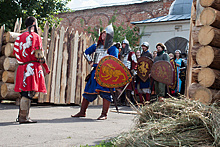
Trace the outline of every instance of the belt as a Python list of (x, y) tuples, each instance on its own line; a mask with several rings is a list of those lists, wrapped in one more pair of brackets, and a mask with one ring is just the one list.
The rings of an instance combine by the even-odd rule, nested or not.
[(39, 64), (39, 61), (28, 61), (30, 62), (25, 62), (21, 64), (17, 64), (19, 65), (23, 65), (35, 62), (38, 62)]

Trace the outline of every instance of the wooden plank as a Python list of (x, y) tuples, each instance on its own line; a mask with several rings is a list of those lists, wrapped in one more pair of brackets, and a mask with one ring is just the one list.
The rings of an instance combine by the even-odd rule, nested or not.
[[(87, 63), (86, 59), (82, 56), (82, 67), (81, 65), (82, 69), (82, 75), (81, 73), (82, 77), (82, 82), (81, 91), (81, 95), (83, 94), (85, 87), (86, 83), (85, 85), (85, 80), (87, 73), (87, 68), (86, 67)], [(87, 36), (85, 33), (82, 37), (83, 44), (82, 45), (82, 52), (84, 52), (86, 50), (87, 46)], [(82, 95), (81, 98), (80, 103), (82, 102)]]
[(38, 28), (38, 35), (41, 36), (42, 36), (42, 30), (39, 26)]
[(3, 41), (3, 37), (5, 29), (5, 25), (3, 25), (2, 27), (1, 25), (0, 36), (0, 53), (2, 53), (2, 47)]
[(65, 31), (63, 26), (62, 25), (60, 32), (60, 36), (59, 45), (58, 54), (57, 65), (56, 76), (55, 97), (55, 103), (57, 104), (59, 103), (60, 91), (61, 74), (62, 66), (62, 62), (63, 54), (62, 56), (63, 48), (63, 44)]
[(20, 17), (18, 28), (17, 32), (18, 31), (20, 34), (22, 23), (22, 17)]
[(44, 53), (45, 57), (47, 57), (47, 51), (48, 37), (49, 28), (49, 24), (47, 21), (44, 26), (43, 40), (42, 47), (43, 45)]
[(70, 99), (70, 103), (75, 103), (76, 89), (76, 82), (77, 68), (78, 52), (78, 46), (79, 36), (78, 31), (76, 31), (74, 39), (74, 51), (72, 61), (73, 61), (72, 66), (72, 70), (69, 72), (72, 72), (71, 87)]
[[(47, 96), (45, 100), (43, 101), (48, 102), (50, 101), (51, 93), (50, 94), (51, 90), (51, 85), (52, 75), (53, 67), (54, 61), (53, 63), (54, 57), (54, 50), (56, 42), (55, 43), (56, 35), (57, 35), (55, 29), (56, 31), (55, 26), (56, 25), (53, 25), (51, 33), (51, 40), (48, 52), (48, 57), (47, 62), (48, 66), (51, 71), (51, 73), (45, 77), (48, 77), (45, 80), (47, 84)], [(58, 46), (58, 43), (57, 44)]]
[(18, 32), (19, 22), (19, 18), (17, 18), (15, 24), (13, 33), (14, 32)]
[[(43, 41), (42, 45), (44, 50), (44, 55), (46, 59), (47, 60), (46, 56), (47, 58), (47, 52), (48, 38), (49, 27), (49, 23), (47, 21), (44, 26)], [(40, 96), (42, 96), (43, 100), (43, 102), (46, 102), (47, 98), (47, 94), (45, 94), (41, 93)], [(45, 78), (45, 83), (47, 89), (48, 87), (48, 75), (46, 75)]]
[(81, 33), (79, 39), (78, 55), (77, 68), (77, 72), (76, 79), (77, 77), (76, 84), (76, 93), (75, 104), (80, 104), (82, 95), (81, 96), (82, 92), (81, 94), (82, 79), (82, 66), (81, 68), (82, 62), (82, 45), (83, 45), (82, 43), (83, 33)]
[[(192, 55), (191, 51), (193, 46), (193, 40), (192, 35), (193, 21), (191, 17), (190, 22), (190, 29), (189, 44), (189, 49), (188, 53), (190, 54), (188, 54), (187, 67), (186, 77), (185, 94), (188, 99), (189, 97), (189, 86), (191, 85), (192, 81), (192, 70), (193, 62)], [(193, 6), (193, 5), (192, 3), (191, 16), (192, 16), (194, 12), (192, 11), (194, 11)]]
[(74, 39), (75, 33), (73, 29), (72, 29), (70, 33), (68, 43), (69, 41), (68, 48), (68, 55), (69, 53), (68, 63), (69, 67), (68, 65), (68, 75), (67, 86), (67, 90), (66, 95), (67, 95), (66, 99), (66, 103), (69, 104), (70, 104), (71, 92), (71, 87), (74, 86), (75, 88), (75, 85), (70, 84), (72, 83), (72, 79), (73, 71), (72, 71), (74, 67), (73, 64), (74, 66), (73, 62), (74, 56), (74, 43), (75, 37)]
[(49, 98), (51, 98), (50, 102), (53, 103), (55, 102), (55, 93), (56, 79), (57, 64), (58, 47), (59, 38), (59, 34), (56, 33), (56, 44), (54, 54), (54, 58), (53, 67), (52, 74), (51, 89), (51, 97)]
[(67, 66), (68, 54), (67, 45), (68, 33), (70, 32), (66, 31), (64, 39), (64, 43), (63, 47), (64, 49), (63, 53), (62, 68), (61, 82), (60, 95), (60, 102), (58, 103), (62, 104), (65, 104), (65, 95), (66, 91), (67, 75)]

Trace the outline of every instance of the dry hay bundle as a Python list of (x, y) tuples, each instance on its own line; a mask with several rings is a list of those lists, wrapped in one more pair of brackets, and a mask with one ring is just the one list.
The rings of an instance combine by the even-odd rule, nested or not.
[(137, 126), (133, 130), (128, 133), (124, 133), (110, 141), (116, 146), (130, 146), (134, 147), (149, 146), (211, 146), (209, 145), (220, 146), (220, 117), (219, 108), (212, 106), (205, 106), (198, 102), (185, 99), (168, 98), (163, 101), (165, 102), (157, 102), (151, 105), (143, 107), (142, 110), (137, 119)]

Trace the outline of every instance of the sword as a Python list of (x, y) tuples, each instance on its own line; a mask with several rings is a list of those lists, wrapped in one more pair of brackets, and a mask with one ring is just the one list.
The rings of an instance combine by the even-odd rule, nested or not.
[[(126, 89), (130, 83), (127, 83), (117, 98), (117, 100), (118, 100)], [(135, 76), (132, 76), (132, 80), (133, 78)]]

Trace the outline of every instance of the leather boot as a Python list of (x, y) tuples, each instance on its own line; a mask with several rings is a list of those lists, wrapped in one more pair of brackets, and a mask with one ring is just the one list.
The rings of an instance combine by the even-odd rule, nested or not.
[(103, 107), (102, 112), (100, 116), (100, 117), (97, 118), (97, 120), (103, 120), (107, 119), (107, 116), (108, 110), (110, 106), (110, 104), (111, 102), (103, 98)]
[(70, 116), (72, 117), (86, 117), (86, 109), (88, 108), (89, 102), (89, 101), (84, 98), (83, 99), (81, 106), (80, 112), (76, 113), (78, 114), (72, 115)]
[(25, 97), (22, 97), (20, 103), (19, 113), (18, 120), (20, 124), (25, 123), (37, 123), (37, 121), (34, 121), (29, 118), (29, 114), (31, 102), (31, 100)]

